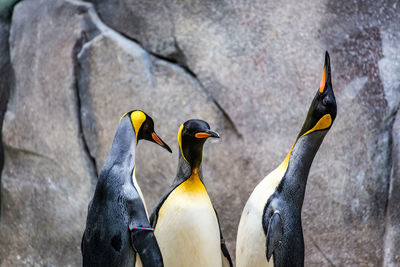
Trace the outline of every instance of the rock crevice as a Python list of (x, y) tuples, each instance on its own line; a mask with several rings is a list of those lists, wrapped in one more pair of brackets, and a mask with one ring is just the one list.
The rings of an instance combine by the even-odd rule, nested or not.
[(328, 262), (329, 266), (333, 267), (335, 266), (331, 260), (326, 253), (324, 253), (322, 249), (320, 247), (315, 241), (313, 238), (310, 238), (313, 244), (317, 249), (326, 261)]
[(98, 176), (98, 170), (95, 156), (93, 154), (90, 150), (85, 133), (83, 129), (82, 115), (81, 94), (81, 90), (80, 80), (82, 79), (81, 74), (81, 67), (78, 59), (78, 55), (82, 50), (84, 45), (88, 42), (87, 38), (88, 38), (86, 33), (82, 31), (82, 36), (77, 41), (74, 46), (73, 50), (74, 76), (75, 80), (76, 98), (76, 107), (77, 107), (79, 135), (81, 139), (83, 145), (84, 151), (88, 160), (90, 167), (93, 187), (96, 184)]
[[(239, 138), (243, 138), (243, 134), (239, 130), (232, 118), (212, 94), (202, 83), (195, 72), (191, 69), (187, 63), (186, 57), (182, 49), (181, 49), (175, 36), (172, 36), (173, 40), (174, 52), (170, 54), (166, 55), (161, 54), (151, 50), (147, 48), (137, 39), (119, 30), (114, 28), (109, 28), (111, 29), (128, 40), (135, 43), (141, 47), (145, 51), (150, 55), (159, 60), (167, 62), (176, 66), (181, 69), (194, 79), (210, 99), (222, 113), (234, 132)], [(171, 20), (172, 30), (172, 35), (174, 35), (175, 29), (174, 23), (172, 22), (169, 5), (166, 4), (168, 11), (169, 16)], [(95, 5), (93, 8), (96, 12), (99, 19), (101, 19), (101, 17), (96, 10)], [(103, 22), (106, 26), (110, 27), (110, 26)]]
[[(184, 1), (93, 0), (89, 2), (70, 0), (24, 0), (14, 8), (9, 40), (2, 45), (0, 66), (15, 70), (15, 85), (12, 85), (2, 131), (6, 157), (1, 179), (0, 265), (81, 265), (79, 247), (89, 201), (92, 196), (96, 177), (107, 156), (120, 117), (125, 111), (135, 108), (146, 110), (153, 117), (157, 132), (173, 149), (174, 155), (146, 142), (141, 142), (137, 151), (137, 177), (150, 209), (166, 191), (176, 173), (176, 134), (182, 122), (192, 118), (204, 119), (221, 134), (222, 139), (214, 140), (205, 146), (204, 174), (208, 192), (218, 212), (226, 241), (233, 257), (236, 231), (242, 209), (249, 195), (259, 181), (280, 163), (302, 123), (319, 81), (324, 51), (329, 50), (331, 57), (334, 88), (339, 111), (334, 125), (321, 146), (311, 168), (302, 214), (304, 230), (306, 265), (399, 265), (400, 218), (396, 205), (399, 201), (399, 112), (392, 111), (399, 99), (399, 41), (398, 26), (400, 6), (392, 1), (326, 1), (325, 6), (311, 1), (279, 3), (264, 1), (199, 1), (188, 4)], [(0, 70), (0, 107), (5, 109), (3, 94), (7, 95)], [(2, 29), (8, 35), (8, 27)]]
[(11, 88), (13, 75), (12, 66), (10, 61), (9, 38), (11, 19), (15, 5), (20, 1), (18, 0), (11, 0), (0, 5), (0, 70), (0, 218), (1, 220), (2, 204), (2, 198), (1, 181), (2, 173), (4, 165), (4, 155), (2, 137), (2, 130), (4, 115), (6, 111), (10, 92)]

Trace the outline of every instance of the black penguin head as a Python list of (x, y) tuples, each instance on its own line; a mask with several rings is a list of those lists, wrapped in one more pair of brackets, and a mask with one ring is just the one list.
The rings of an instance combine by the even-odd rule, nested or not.
[(154, 123), (151, 117), (142, 111), (140, 110), (134, 110), (124, 114), (121, 118), (120, 121), (127, 116), (129, 117), (135, 132), (136, 138), (136, 142), (142, 139), (150, 141), (155, 143), (159, 145), (167, 150), (172, 153), (172, 151), (168, 145), (155, 133), (154, 128)]
[(210, 137), (219, 138), (219, 134), (217, 132), (210, 130), (210, 126), (207, 122), (200, 120), (189, 120), (180, 126), (178, 134), (178, 141), (181, 153), (183, 158), (189, 163), (192, 168), (197, 168), (201, 165), (202, 157), (203, 146), (206, 140)]
[(337, 109), (336, 102), (332, 87), (331, 78), (330, 56), (326, 50), (325, 59), (325, 64), (322, 77), (319, 88), (313, 100), (308, 112), (307, 117), (299, 134), (298, 138), (305, 135), (315, 131), (322, 130), (328, 130), (331, 126), (336, 117)]

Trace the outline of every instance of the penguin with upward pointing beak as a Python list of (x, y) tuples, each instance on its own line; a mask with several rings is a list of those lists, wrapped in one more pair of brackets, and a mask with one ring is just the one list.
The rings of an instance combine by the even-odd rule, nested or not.
[(308, 175), (313, 160), (325, 136), (331, 127), (336, 115), (337, 109), (335, 97), (332, 89), (330, 61), (328, 52), (325, 53), (325, 65), (320, 86), (311, 104), (305, 121), (290, 151), (282, 163), (259, 183), (252, 193), (245, 206), (240, 220), (237, 237), (236, 254), (237, 267), (258, 267), (273, 266), (277, 267), (304, 266), (304, 244), (301, 219), (301, 212)]
[(150, 219), (153, 227), (155, 228), (155, 234), (160, 246), (165, 266), (168, 267), (213, 267), (232, 266), (231, 259), (223, 239), (217, 214), (212, 204), (205, 187), (203, 180), (201, 166), (203, 154), (203, 146), (206, 140), (211, 137), (219, 138), (218, 133), (211, 131), (209, 125), (205, 121), (199, 120), (189, 120), (180, 126), (178, 134), (179, 152), (178, 173), (168, 193), (164, 196), (156, 207)]
[[(111, 149), (106, 161), (100, 173), (93, 198), (89, 205), (86, 226), (81, 245), (83, 260), (83, 266), (136, 266), (140, 265), (140, 260), (144, 267), (162, 267), (163, 263), (161, 253), (148, 219), (147, 213), (142, 193), (136, 181), (135, 172), (135, 152), (138, 141), (142, 139), (156, 143), (170, 152), (172, 152), (168, 145), (163, 142), (154, 131), (154, 124), (152, 118), (140, 110), (134, 110), (123, 115), (113, 141)], [(140, 256), (136, 260), (136, 252)]]

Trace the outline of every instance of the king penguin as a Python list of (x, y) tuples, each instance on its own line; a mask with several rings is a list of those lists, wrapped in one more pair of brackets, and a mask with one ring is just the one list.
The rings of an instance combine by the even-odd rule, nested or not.
[[(83, 259), (83, 266), (136, 266), (143, 264), (144, 267), (159, 267), (163, 266), (162, 256), (155, 238), (153, 230), (150, 226), (147, 213), (142, 194), (135, 177), (135, 152), (138, 141), (142, 139), (156, 143), (170, 152), (172, 152), (168, 145), (163, 142), (154, 131), (154, 123), (151, 117), (138, 109), (124, 114), (121, 118), (107, 159), (100, 173), (93, 198), (89, 205), (86, 226), (82, 239), (81, 247)], [(136, 260), (136, 253), (140, 254)]]
[(211, 131), (208, 123), (201, 120), (189, 120), (180, 126), (178, 134), (179, 152), (179, 159), (177, 175), (168, 193), (163, 197), (154, 210), (150, 220), (155, 230), (155, 234), (159, 244), (166, 267), (210, 267), (233, 266), (223, 238), (217, 214), (212, 204), (203, 181), (201, 165), (203, 154), (203, 146), (208, 137), (220, 138), (217, 132)]
[(301, 212), (308, 175), (313, 160), (325, 136), (331, 127), (336, 115), (337, 110), (335, 97), (332, 89), (331, 78), (330, 59), (327, 51), (325, 57), (325, 64), (319, 88), (310, 106), (307, 116), (298, 136), (283, 162), (257, 185), (247, 202), (242, 213), (237, 234), (236, 259), (238, 267), (293, 266), (304, 266), (304, 244), (301, 217)]

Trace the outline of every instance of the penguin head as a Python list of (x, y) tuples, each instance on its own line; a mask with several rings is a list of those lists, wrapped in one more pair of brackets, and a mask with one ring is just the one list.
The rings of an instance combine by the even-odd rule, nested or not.
[(219, 134), (217, 132), (210, 130), (210, 127), (208, 123), (202, 120), (196, 120), (192, 119), (187, 121), (181, 125), (178, 134), (178, 141), (182, 157), (189, 163), (192, 168), (197, 168), (201, 165), (202, 157), (203, 146), (206, 140), (210, 137), (219, 138)]
[(155, 133), (154, 128), (154, 123), (152, 118), (141, 110), (133, 110), (126, 113), (121, 117), (120, 121), (126, 117), (130, 119), (136, 136), (136, 141), (137, 143), (142, 139), (150, 141), (155, 143), (159, 145), (167, 150), (171, 153), (173, 152), (168, 145)]
[(310, 107), (308, 112), (307, 117), (299, 134), (298, 138), (299, 138), (312, 132), (317, 131), (329, 130), (336, 116), (337, 110), (336, 102), (334, 94), (332, 87), (331, 78), (330, 56), (326, 50), (325, 57), (325, 64), (321, 81), (319, 87)]

